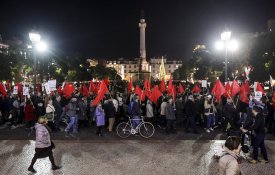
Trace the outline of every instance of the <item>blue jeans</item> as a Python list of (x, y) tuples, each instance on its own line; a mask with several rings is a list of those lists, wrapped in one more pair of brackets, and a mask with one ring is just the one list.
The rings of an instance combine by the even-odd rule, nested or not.
[(139, 116), (133, 116), (132, 119), (136, 119), (131, 121), (132, 123), (133, 128), (136, 129), (136, 128), (141, 122), (141, 120)]
[(65, 132), (69, 132), (72, 127), (73, 129), (73, 133), (77, 133), (78, 132), (77, 129), (77, 117), (73, 116), (75, 117), (70, 117), (70, 121), (67, 126), (65, 130)]
[(268, 160), (267, 153), (265, 146), (264, 139), (265, 135), (264, 133), (260, 133), (256, 135), (253, 147), (253, 156), (254, 160), (258, 160), (258, 148), (262, 149), (261, 150), (262, 155), (264, 159), (264, 160)]
[(212, 126), (214, 126), (215, 122), (215, 118), (214, 114), (210, 114), (208, 115), (207, 116), (207, 129), (208, 129)]

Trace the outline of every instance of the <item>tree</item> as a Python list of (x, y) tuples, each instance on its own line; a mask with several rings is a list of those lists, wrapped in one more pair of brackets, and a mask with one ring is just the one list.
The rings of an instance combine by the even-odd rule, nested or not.
[(256, 81), (265, 81), (269, 80), (269, 75), (273, 75), (274, 77), (275, 71), (274, 69), (275, 65), (275, 32), (269, 32), (258, 36), (255, 40), (254, 44), (252, 47), (250, 56), (249, 61), (253, 68), (253, 70), (251, 73), (251, 80)]

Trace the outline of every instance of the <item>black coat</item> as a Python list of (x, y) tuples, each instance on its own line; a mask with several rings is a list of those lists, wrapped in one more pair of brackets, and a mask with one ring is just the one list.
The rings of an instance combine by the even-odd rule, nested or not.
[(185, 110), (187, 117), (195, 117), (196, 113), (195, 103), (191, 100), (188, 100), (185, 104)]

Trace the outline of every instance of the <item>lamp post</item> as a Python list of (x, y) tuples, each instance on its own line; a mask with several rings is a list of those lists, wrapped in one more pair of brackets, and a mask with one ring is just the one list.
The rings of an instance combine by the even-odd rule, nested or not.
[(228, 51), (231, 50), (229, 51), (234, 51), (236, 50), (238, 46), (238, 42), (236, 40), (232, 40), (231, 37), (231, 31), (224, 31), (226, 32), (222, 32), (220, 36), (221, 36), (221, 41), (217, 42), (216, 44), (216, 48), (220, 50), (225, 50), (225, 83), (228, 79)]
[(228, 79), (227, 72), (227, 66), (228, 62), (227, 59), (228, 45), (229, 41), (231, 38), (231, 33), (230, 31), (226, 31), (222, 33), (221, 34), (221, 40), (225, 42), (225, 81), (226, 83)]
[(33, 50), (34, 68), (33, 70), (34, 78), (34, 95), (36, 95), (36, 64), (37, 60), (36, 55), (35, 45), (40, 42), (41, 38), (41, 35), (39, 33), (35, 32), (30, 32), (29, 34), (30, 42), (31, 40), (33, 47), (32, 46)]

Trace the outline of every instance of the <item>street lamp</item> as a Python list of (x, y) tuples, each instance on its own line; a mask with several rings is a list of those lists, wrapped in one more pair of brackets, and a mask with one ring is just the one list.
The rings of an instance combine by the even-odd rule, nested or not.
[(36, 61), (37, 63), (36, 59), (37, 60), (35, 51), (35, 47), (34, 46), (36, 46), (36, 44), (40, 42), (41, 38), (41, 35), (39, 33), (35, 32), (30, 32), (29, 35), (29, 37), (33, 45), (33, 47), (34, 49), (33, 50), (34, 66), (33, 72), (34, 76), (33, 79), (34, 77), (34, 95), (36, 95)]
[(227, 72), (228, 66), (227, 68), (228, 60), (228, 51), (236, 51), (238, 47), (238, 42), (235, 40), (231, 40), (231, 31), (226, 31), (221, 33), (221, 41), (218, 41), (216, 44), (216, 48), (219, 50), (225, 50), (225, 81), (229, 80), (228, 79)]

